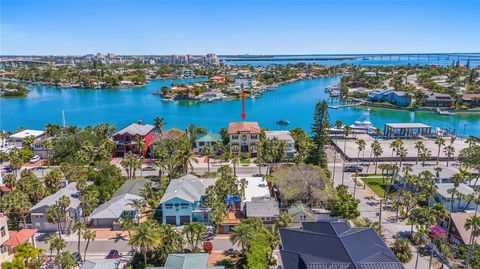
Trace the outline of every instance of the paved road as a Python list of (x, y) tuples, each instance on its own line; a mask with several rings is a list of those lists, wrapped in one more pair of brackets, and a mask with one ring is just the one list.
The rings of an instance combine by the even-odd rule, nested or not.
[[(411, 228), (406, 223), (406, 221), (396, 221), (396, 211), (390, 211), (382, 210), (382, 221), (381, 221), (383, 232), (383, 236), (387, 244), (391, 244), (400, 233), (409, 233)], [(379, 213), (380, 209), (378, 203), (374, 203), (366, 197), (374, 195), (374, 193), (368, 189), (363, 189), (363, 185), (357, 182), (357, 187), (355, 193), (356, 198), (360, 200), (359, 209), (361, 213), (361, 217), (367, 217), (374, 221), (379, 221)], [(342, 184), (342, 177), (343, 179), (343, 184), (347, 186), (350, 192), (353, 193), (354, 189), (354, 182), (352, 176), (354, 173), (344, 172), (342, 171), (343, 159), (342, 160), (338, 153), (335, 162), (335, 174), (333, 177), (335, 186)], [(420, 256), (418, 262), (418, 269), (428, 268), (429, 262), (429, 257), (424, 257)], [(330, 170), (334, 171), (334, 155), (333, 150), (327, 150), (328, 164)], [(415, 269), (416, 248), (412, 247), (412, 251), (414, 251), (414, 257), (409, 263), (405, 264), (405, 268), (410, 269)], [(368, 170), (370, 175), (374, 173), (374, 165), (371, 165)], [(436, 260), (433, 264), (432, 268), (441, 268)]]

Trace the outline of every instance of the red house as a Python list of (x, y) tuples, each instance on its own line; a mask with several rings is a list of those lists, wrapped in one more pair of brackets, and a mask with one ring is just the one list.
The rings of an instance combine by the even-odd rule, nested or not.
[(130, 125), (117, 132), (113, 135), (113, 139), (116, 143), (116, 147), (113, 153), (114, 157), (123, 157), (129, 152), (139, 153), (135, 143), (136, 137), (142, 137), (143, 140), (146, 146), (144, 150), (140, 154), (144, 155), (148, 152), (153, 141), (154, 136), (154, 132), (155, 126), (148, 124), (142, 125), (142, 121), (139, 120), (138, 122)]

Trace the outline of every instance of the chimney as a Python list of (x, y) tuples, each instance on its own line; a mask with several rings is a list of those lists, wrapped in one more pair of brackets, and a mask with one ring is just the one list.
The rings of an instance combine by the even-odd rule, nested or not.
[(138, 123), (140, 125), (142, 125), (142, 120), (138, 120), (137, 124)]

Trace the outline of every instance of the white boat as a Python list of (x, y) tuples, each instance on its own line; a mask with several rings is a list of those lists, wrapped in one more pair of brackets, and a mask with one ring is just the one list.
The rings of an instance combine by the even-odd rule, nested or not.
[(443, 111), (439, 108), (437, 108), (436, 111), (438, 114), (443, 115), (455, 115), (452, 113), (447, 111)]
[(372, 125), (372, 123), (368, 120), (360, 121), (358, 120), (353, 123), (355, 124), (350, 125), (350, 126), (354, 132), (363, 132), (371, 134), (374, 134), (376, 129), (376, 127)]

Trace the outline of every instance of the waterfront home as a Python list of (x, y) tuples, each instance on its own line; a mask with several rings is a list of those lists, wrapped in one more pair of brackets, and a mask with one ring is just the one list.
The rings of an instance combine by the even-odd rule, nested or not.
[(208, 261), (209, 253), (183, 253), (179, 254), (168, 254), (164, 267), (147, 267), (147, 269), (224, 269), (224, 266), (208, 266)]
[(159, 134), (157, 138), (161, 140), (161, 139), (172, 140), (180, 139), (184, 139), (188, 140), (188, 135), (187, 137), (186, 131), (183, 131), (177, 128), (172, 128), (170, 129), (165, 131), (160, 134)]
[(230, 122), (228, 129), (228, 133), (230, 137), (230, 150), (232, 154), (246, 154), (250, 157), (256, 157), (257, 153), (257, 149), (260, 138), (261, 130), (257, 122)]
[(245, 202), (244, 207), (243, 205), (244, 214), (246, 218), (257, 218), (266, 224), (273, 224), (277, 219), (280, 213), (278, 203), (275, 198), (267, 196), (261, 197), (254, 197), (249, 201)]
[(203, 134), (198, 136), (195, 141), (194, 144), (194, 152), (198, 153), (201, 152), (204, 147), (208, 146), (212, 147), (218, 142), (222, 142), (223, 140), (220, 134), (214, 133), (206, 133), (208, 134)]
[(282, 248), (280, 251), (282, 267), (290, 269), (319, 268), (373, 268), (396, 269), (404, 268), (402, 264), (373, 228), (352, 228), (348, 222), (306, 222), (302, 224), (302, 228), (288, 228), (280, 229), (280, 236), (282, 244)]
[[(45, 148), (44, 148), (42, 144), (47, 138), (46, 132), (41, 130), (25, 130), (12, 134), (8, 139), (8, 145), (15, 147), (23, 147), (23, 141), (28, 137), (33, 137), (33, 142), (31, 145), (31, 150), (33, 151), (34, 155), (38, 155), (42, 158), (47, 158), (47, 152)], [(51, 155), (51, 153), (48, 154)]]
[(49, 221), (47, 217), (47, 212), (48, 208), (57, 204), (60, 198), (64, 196), (69, 198), (70, 202), (66, 210), (67, 213), (65, 219), (61, 221), (62, 232), (69, 234), (74, 223), (81, 218), (80, 197), (80, 193), (76, 186), (76, 182), (73, 182), (62, 188), (55, 193), (44, 198), (29, 210), (31, 222), (34, 228), (38, 229), (41, 232), (47, 232), (58, 231), (58, 225)]
[(430, 93), (424, 101), (424, 106), (427, 107), (444, 107), (449, 108), (453, 106), (453, 101), (452, 97), (448, 94), (434, 93)]
[[(465, 226), (466, 221), (472, 216), (476, 214), (472, 213), (466, 213), (463, 212), (459, 213), (450, 213), (450, 223), (451, 223), (449, 235), (449, 241), (454, 244), (458, 246), (468, 246), (470, 241), (471, 231), (466, 229)], [(480, 238), (477, 236), (474, 241), (478, 244), (480, 244)]]
[(461, 98), (463, 104), (471, 108), (478, 107), (480, 106), (480, 94), (464, 93)]
[(0, 265), (4, 262), (11, 261), (13, 260), (15, 249), (15, 247), (24, 243), (29, 242), (34, 246), (36, 245), (34, 237), (38, 229), (21, 229), (17, 231), (9, 231), (8, 226), (8, 217), (5, 215), (0, 213)]
[(291, 222), (291, 226), (294, 227), (301, 227), (301, 223), (306, 222), (314, 222), (318, 221), (318, 219), (314, 212), (303, 203), (301, 202), (296, 202), (289, 207), (288, 207), (287, 211), (292, 220)]
[(194, 221), (205, 223), (208, 223), (208, 216), (211, 210), (204, 205), (206, 190), (208, 187), (215, 184), (215, 179), (211, 178), (200, 178), (196, 176), (188, 174), (180, 178), (171, 180), (160, 202), (160, 206), (162, 211), (162, 222), (165, 224), (170, 224), (178, 226), (190, 223)]
[(461, 212), (467, 210), (474, 210), (477, 205), (473, 202), (465, 198), (470, 195), (475, 194), (475, 191), (470, 187), (463, 183), (460, 183), (458, 187), (456, 188), (456, 192), (453, 199), (453, 210), (451, 210), (451, 191), (455, 188), (453, 183), (436, 183), (438, 189), (434, 197), (434, 202), (442, 203), (448, 211), (453, 212)]
[(376, 89), (375, 91), (369, 92), (367, 97), (369, 101), (376, 102), (388, 102), (394, 104), (398, 106), (403, 106), (403, 107), (411, 105), (413, 99), (412, 98), (407, 92), (401, 91), (396, 91), (384, 89)]
[(215, 83), (221, 83), (225, 82), (225, 78), (222, 76), (214, 76), (210, 78), (209, 79), (209, 80)]
[(137, 219), (140, 212), (137, 208), (132, 205), (135, 200), (145, 200), (142, 196), (126, 193), (114, 197), (108, 201), (96, 208), (88, 218), (92, 227), (112, 228), (114, 230), (120, 230), (121, 228), (119, 220), (123, 218)]
[(290, 131), (265, 131), (266, 138), (269, 139), (277, 139), (285, 142), (285, 156), (290, 158), (295, 156), (296, 152), (295, 145), (295, 141), (292, 137), (290, 133)]
[[(155, 126), (148, 124), (143, 125), (141, 120), (139, 120), (138, 123), (133, 123), (117, 132), (113, 136), (113, 141), (117, 144), (113, 152), (113, 155), (119, 157), (123, 157), (129, 152), (140, 153), (144, 155), (150, 150), (150, 146), (153, 142)], [(140, 136), (145, 144), (145, 148), (140, 152), (136, 145), (135, 138)]]
[(252, 88), (256, 86), (257, 84), (257, 83), (256, 79), (249, 77), (236, 77), (234, 83), (235, 86), (237, 87)]

